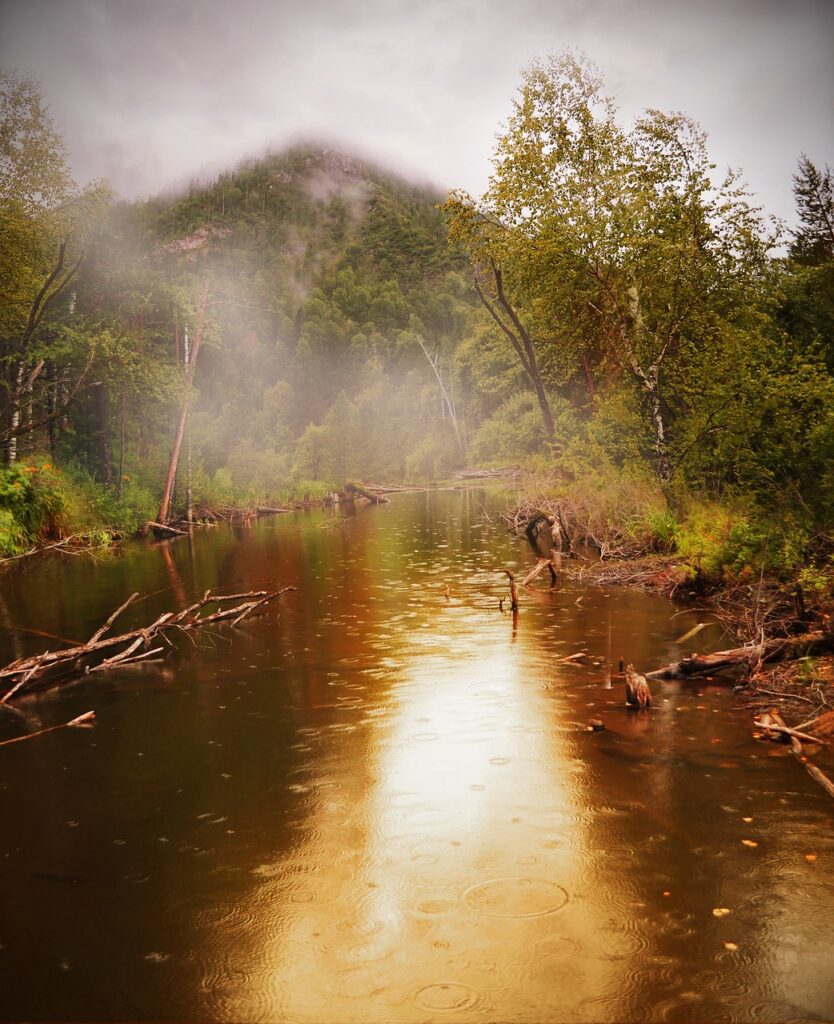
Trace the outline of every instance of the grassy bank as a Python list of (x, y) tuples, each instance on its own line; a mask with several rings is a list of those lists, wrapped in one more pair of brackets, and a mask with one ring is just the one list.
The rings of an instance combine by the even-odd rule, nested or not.
[[(690, 490), (663, 488), (650, 473), (617, 468), (601, 462), (597, 467), (585, 466), (581, 477), (566, 473), (532, 473), (522, 480), (504, 519), (520, 532), (538, 519), (539, 545), (546, 550), (553, 520), (574, 546), (587, 546), (599, 552), (600, 560), (583, 561), (576, 571), (602, 585), (638, 586), (674, 597), (692, 598), (716, 615), (740, 645), (816, 630), (830, 631), (834, 591), (834, 540), (802, 506), (766, 505), (749, 495), (728, 492), (721, 501)], [(750, 674), (750, 684), (800, 700), (834, 701), (834, 675), (830, 658), (805, 658), (792, 666), (767, 667)]]
[[(120, 495), (115, 487), (103, 484), (78, 465), (58, 467), (45, 457), (36, 457), (0, 470), (0, 559), (14, 557), (64, 541), (79, 547), (101, 546), (134, 534), (157, 513), (161, 482), (138, 480), (129, 474), (124, 477)], [(195, 514), (198, 518), (216, 509), (245, 510), (266, 506), (319, 503), (334, 485), (325, 482), (302, 480), (266, 491), (236, 486), (229, 474), (221, 470), (211, 477), (197, 472), (194, 481)]]

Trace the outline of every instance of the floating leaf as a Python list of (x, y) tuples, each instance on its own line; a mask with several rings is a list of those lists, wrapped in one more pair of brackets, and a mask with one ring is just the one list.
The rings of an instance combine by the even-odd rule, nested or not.
[(746, 846), (750, 848), (754, 848), (758, 846), (758, 842), (748, 839), (742, 839), (741, 842)]
[(724, 917), (728, 915), (732, 912), (730, 908), (720, 907), (718, 908), (714, 908), (712, 912), (714, 917), (720, 918)]
[(746, 823), (752, 823), (754, 819), (751, 817), (743, 817), (742, 820)]
[(817, 857), (816, 853), (808, 853), (804, 855), (804, 858), (807, 862), (812, 863), (816, 861)]
[(733, 952), (738, 949), (738, 945), (734, 942), (726, 941), (724, 944), (724, 948), (729, 951)]

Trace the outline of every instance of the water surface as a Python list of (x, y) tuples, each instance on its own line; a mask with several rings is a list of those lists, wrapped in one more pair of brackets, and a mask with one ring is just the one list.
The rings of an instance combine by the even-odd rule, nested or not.
[[(31, 729), (95, 708), (95, 730), (66, 730), (0, 749), (0, 1010), (4, 1019), (349, 1022), (382, 1021), (784, 1021), (834, 1018), (834, 849), (831, 801), (780, 747), (754, 743), (726, 688), (657, 682), (652, 712), (628, 712), (612, 670), (621, 656), (647, 668), (681, 655), (675, 641), (705, 615), (641, 593), (586, 587), (563, 576), (556, 588), (523, 595), (518, 623), (498, 609), (504, 565), (524, 572), (533, 563), (530, 548), (482, 515), (497, 502), (474, 490), (396, 496), (388, 506), (275, 517), (253, 527), (200, 530), (193, 540), (128, 546), (115, 558), (47, 557), (1, 577), (2, 660), (61, 644), (29, 630), (71, 639), (87, 637), (133, 589), (149, 595), (126, 613), (125, 624), (145, 622), (214, 588), (230, 591), (298, 585), (259, 619), (182, 639), (166, 662), (92, 678), (19, 706)], [(721, 629), (711, 626), (694, 643), (719, 646)], [(584, 731), (589, 716), (605, 720), (604, 733)], [(580, 650), (589, 655), (580, 666), (557, 661)], [(10, 736), (23, 725), (7, 714), (0, 726)]]

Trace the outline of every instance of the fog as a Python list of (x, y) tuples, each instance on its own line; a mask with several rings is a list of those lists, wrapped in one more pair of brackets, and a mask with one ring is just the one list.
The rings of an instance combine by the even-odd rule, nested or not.
[(821, 165), (830, 161), (834, 125), (831, 50), (834, 8), (826, 2), (758, 0), (718, 3), (519, 0), (516, 4), (454, 0), (417, 5), (389, 0), (295, 3), (246, 0), (233, 5), (213, 0), (8, 0), (0, 8), (0, 62), (39, 79), (65, 136), (73, 170), (80, 180), (104, 176), (120, 196), (133, 197), (171, 188), (302, 136), (325, 138), (418, 179), (480, 193), (486, 184), (494, 138), (528, 61), (567, 45), (578, 47), (597, 62), (626, 120), (648, 106), (684, 110), (705, 126), (717, 165), (738, 167), (769, 211), (792, 220), (791, 174), (801, 150)]

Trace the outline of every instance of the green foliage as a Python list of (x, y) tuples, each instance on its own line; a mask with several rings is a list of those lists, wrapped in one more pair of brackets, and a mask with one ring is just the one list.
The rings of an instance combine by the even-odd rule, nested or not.
[(497, 410), (479, 426), (472, 439), (470, 448), (473, 459), (486, 463), (498, 463), (523, 460), (538, 450), (544, 450), (548, 440), (542, 422), (540, 412), (533, 396), (526, 392), (513, 395), (501, 404)]
[(449, 476), (451, 472), (459, 463), (459, 452), (453, 436), (429, 436), (420, 441), (415, 448), (410, 451), (405, 460), (406, 480), (425, 483), (437, 481)]
[(713, 578), (747, 576), (762, 572), (786, 574), (798, 571), (805, 561), (810, 532), (808, 524), (795, 514), (785, 513), (777, 517), (767, 517), (756, 505), (701, 500), (692, 502), (683, 520), (675, 529), (675, 549), (702, 575)]
[(797, 210), (800, 226), (793, 232), (794, 240), (791, 246), (791, 255), (799, 263), (813, 266), (834, 261), (834, 183), (831, 170), (828, 166), (821, 172), (806, 155), (802, 154), (798, 162), (798, 168), (793, 180)]
[(0, 511), (2, 518), (0, 525), (0, 551), (4, 554), (14, 554), (35, 543), (60, 535), (66, 504), (59, 472), (48, 461), (38, 464), (14, 465), (0, 470)]
[(0, 507), (0, 557), (7, 557), (23, 553), (28, 548), (28, 539), (27, 534), (22, 525), (16, 518), (12, 509)]

